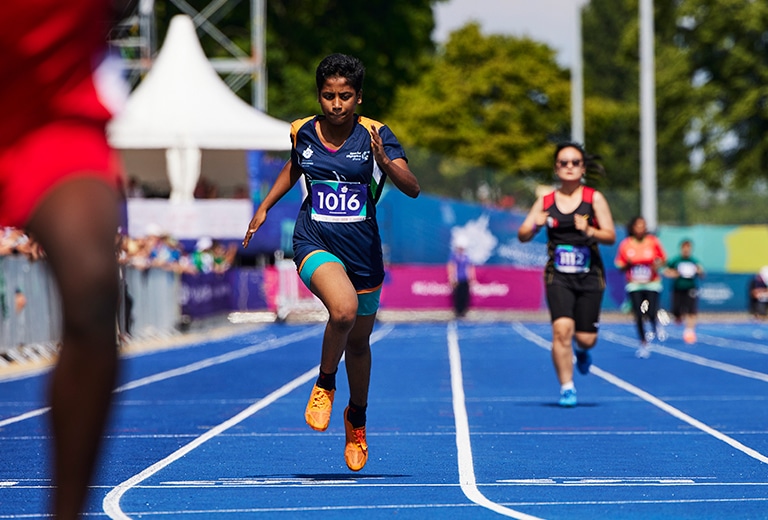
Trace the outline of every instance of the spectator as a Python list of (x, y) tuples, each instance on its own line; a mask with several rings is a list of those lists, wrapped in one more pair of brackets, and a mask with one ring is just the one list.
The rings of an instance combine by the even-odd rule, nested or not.
[(471, 291), (471, 287), (475, 282), (475, 268), (466, 252), (468, 240), (464, 237), (460, 237), (455, 240), (454, 247), (447, 264), (447, 269), (448, 279), (452, 289), (452, 301), (454, 313), (457, 318), (465, 317), (470, 305)]
[(217, 240), (213, 241), (212, 252), (214, 259), (214, 272), (219, 273), (223, 273), (230, 269), (234, 263), (237, 252), (237, 244), (233, 242), (227, 245), (226, 245), (221, 241)]
[(196, 244), (195, 250), (192, 254), (192, 262), (197, 272), (202, 273), (210, 273), (214, 271), (215, 264), (213, 250), (213, 240), (209, 237), (201, 237)]
[(144, 198), (146, 195), (144, 187), (139, 181), (136, 177), (131, 177), (128, 182), (127, 189), (127, 194), (126, 192), (128, 198)]
[(762, 320), (768, 316), (768, 266), (764, 266), (760, 270), (750, 281), (749, 286), (749, 302), (750, 312), (755, 319)]

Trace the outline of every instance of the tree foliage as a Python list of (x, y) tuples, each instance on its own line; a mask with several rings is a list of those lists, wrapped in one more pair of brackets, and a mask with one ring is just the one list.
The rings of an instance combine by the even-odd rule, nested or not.
[(267, 5), (267, 22), (268, 26), (267, 59), (269, 81), (268, 102), (270, 114), (289, 120), (318, 111), (315, 83), (315, 69), (320, 60), (330, 53), (339, 52), (353, 55), (362, 60), (366, 68), (363, 102), (363, 110), (369, 117), (382, 118), (393, 101), (396, 87), (416, 80), (434, 50), (431, 34), (434, 28), (433, 5), (441, 0), (368, 0), (364, 2), (352, 0), (268, 0)]
[[(368, 0), (364, 2), (353, 0), (266, 0), (266, 50), (268, 84), (267, 101), (269, 114), (287, 120), (312, 114), (318, 110), (315, 76), (316, 66), (323, 57), (334, 52), (348, 53), (361, 59), (366, 67), (364, 103), (366, 115), (381, 118), (392, 102), (397, 85), (414, 81), (435, 49), (431, 36), (434, 26), (433, 5), (446, 0)], [(230, 0), (221, 4), (211, 21), (246, 54), (251, 55), (250, 42), (251, 18), (250, 2), (243, 0)], [(169, 1), (155, 3), (159, 35), (162, 40), (172, 17), (181, 12), (175, 4)], [(232, 57), (224, 47), (204, 31), (198, 31), (207, 57)], [(212, 0), (185, 0), (196, 11), (203, 11)], [(244, 87), (238, 94), (250, 101), (250, 91)]]
[[(640, 75), (638, 0), (593, 0), (585, 7), (583, 17), (585, 106), (586, 136), (589, 147), (603, 155), (611, 187), (638, 189), (640, 181)], [(689, 126), (690, 75), (684, 53), (667, 43), (674, 37), (674, 4), (656, 2), (655, 29), (656, 33), (655, 60), (658, 182), (661, 189), (684, 184), (689, 173), (689, 151), (684, 143)]]
[(724, 181), (732, 181), (735, 186), (746, 186), (751, 180), (768, 178), (768, 2), (752, 0), (680, 0), (678, 11), (679, 22), (677, 37), (678, 46), (686, 52), (690, 61), (691, 79), (695, 86), (698, 109), (690, 146), (702, 152), (703, 160), (699, 173), (709, 186), (722, 186)]
[(501, 184), (520, 174), (551, 180), (552, 142), (568, 136), (570, 116), (569, 74), (557, 65), (554, 51), (545, 45), (528, 39), (495, 35), (483, 36), (477, 23), (471, 23), (451, 34), (448, 41), (416, 83), (400, 87), (387, 121), (405, 145), (429, 150), (443, 157), (434, 168), (448, 182), (474, 176), (493, 184)]
[[(768, 165), (767, 128), (768, 120), (768, 6), (765, 2), (734, 0), (677, 0), (673, 2), (655, 2), (655, 52), (658, 184), (660, 189), (690, 186), (698, 181), (712, 188), (746, 185), (765, 176)], [(600, 150), (609, 166), (611, 186), (623, 188), (638, 188), (640, 175), (639, 37), (638, 0), (591, 0), (583, 15), (587, 142)]]
[[(346, 52), (361, 57), (367, 69), (362, 113), (388, 122), (409, 149), (409, 155), (445, 194), (456, 194), (469, 184), (486, 183), (503, 187), (522, 177), (550, 181), (552, 142), (569, 137), (570, 85), (568, 72), (557, 65), (553, 49), (529, 39), (482, 34), (478, 25), (471, 24), (454, 33), (438, 50), (430, 38), (434, 27), (433, 6), (442, 0), (268, 0), (267, 11), (268, 113), (287, 120), (317, 111), (314, 72), (318, 61), (331, 52)], [(757, 0), (675, 0), (654, 2), (658, 186), (661, 191), (698, 185), (713, 189), (751, 186), (767, 177), (768, 162), (768, 2)], [(639, 0), (592, 0), (584, 7), (582, 20), (584, 65), (586, 149), (601, 156), (608, 173), (600, 188), (638, 190), (640, 181)], [(232, 0), (222, 3), (214, 21), (242, 49), (247, 51), (250, 32), (250, 4), (244, 0)], [(172, 2), (156, 2), (160, 40), (177, 9)], [(207, 56), (223, 57), (226, 53), (214, 39), (200, 32)], [(186, 0), (194, 9), (203, 10), (210, 0)]]

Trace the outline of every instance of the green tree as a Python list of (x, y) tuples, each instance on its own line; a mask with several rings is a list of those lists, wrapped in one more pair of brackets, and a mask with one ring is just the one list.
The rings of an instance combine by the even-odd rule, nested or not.
[(730, 181), (735, 187), (744, 187), (756, 180), (768, 178), (768, 3), (761, 1), (713, 0), (679, 0), (677, 42), (690, 58), (691, 80), (695, 86), (698, 109), (691, 146), (703, 154), (703, 161), (698, 172), (702, 180), (711, 187), (727, 186)]
[(323, 57), (334, 52), (351, 54), (362, 60), (366, 68), (362, 111), (369, 117), (381, 118), (386, 114), (393, 100), (397, 86), (416, 81), (435, 48), (430, 36), (434, 28), (432, 6), (442, 0), (368, 0), (364, 2), (353, 0), (268, 0), (267, 5), (267, 62), (269, 82), (268, 105), (270, 114), (288, 120), (314, 113), (318, 110), (315, 82), (315, 67)]
[[(314, 73), (316, 66), (323, 57), (334, 52), (348, 53), (360, 58), (366, 67), (364, 110), (366, 115), (376, 118), (383, 117), (392, 101), (398, 85), (416, 80), (435, 49), (431, 36), (434, 26), (433, 5), (446, 0), (368, 0), (364, 2), (353, 0), (268, 0), (266, 45), (268, 86), (267, 101), (269, 114), (287, 120), (312, 114), (318, 110)], [(251, 14), (249, 1), (243, 0), (229, 0), (220, 6), (211, 21), (245, 53), (249, 54)], [(169, 1), (156, 3), (159, 39), (163, 40), (171, 18), (182, 11)], [(226, 48), (203, 31), (198, 31), (207, 57), (231, 57)], [(203, 10), (212, 0), (185, 0), (187, 4), (197, 11)], [(250, 102), (250, 89), (245, 86), (236, 93)]]
[[(768, 162), (768, 6), (765, 2), (728, 0), (677, 0), (673, 2), (655, 2), (655, 52), (658, 184), (660, 189), (685, 188), (700, 181), (712, 188), (743, 187), (758, 179), (765, 179)], [(583, 15), (587, 139), (606, 159), (612, 187), (637, 189), (639, 185), (640, 134), (639, 129), (639, 37), (638, 0), (591, 0)]]
[[(608, 184), (613, 188), (639, 189), (640, 179), (639, 31), (638, 0), (591, 0), (583, 12), (585, 108), (586, 139), (589, 148), (603, 157), (608, 174)], [(656, 2), (655, 17), (655, 32), (657, 147), (658, 182), (660, 189), (683, 185), (690, 180), (689, 150), (686, 144), (686, 136), (690, 129), (691, 107), (690, 70), (685, 52), (670, 44), (674, 39), (676, 27), (676, 17), (673, 3)]]
[(495, 35), (483, 36), (477, 23), (471, 23), (452, 34), (429, 68), (425, 70), (417, 83), (400, 87), (392, 110), (386, 120), (406, 146), (422, 148), (441, 156), (427, 173), (420, 172), (420, 179), (437, 175), (444, 184), (441, 193), (448, 185), (454, 190), (469, 183), (507, 184), (520, 175), (551, 181), (552, 141), (561, 140), (569, 135), (570, 110), (569, 74), (557, 65), (554, 51), (545, 45), (528, 39)]
[(638, 55), (636, 33), (627, 36), (628, 28), (637, 16), (637, 1), (593, 0), (584, 7), (582, 20), (585, 109), (585, 143), (590, 151), (601, 156), (607, 172), (607, 184), (612, 187), (625, 186), (637, 187), (639, 174), (639, 107)]

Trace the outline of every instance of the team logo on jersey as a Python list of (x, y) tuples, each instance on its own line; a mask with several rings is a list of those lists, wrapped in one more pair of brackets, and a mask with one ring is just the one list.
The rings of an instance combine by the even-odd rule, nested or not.
[(310, 159), (314, 152), (313, 151), (311, 148), (311, 145), (307, 145), (307, 148), (303, 151), (301, 155), (306, 159)]
[(546, 226), (550, 228), (554, 228), (558, 227), (558, 221), (554, 218), (550, 216), (548, 218), (547, 216)]
[(355, 161), (360, 161), (364, 162), (368, 160), (371, 151), (355, 151), (347, 154), (345, 158)]

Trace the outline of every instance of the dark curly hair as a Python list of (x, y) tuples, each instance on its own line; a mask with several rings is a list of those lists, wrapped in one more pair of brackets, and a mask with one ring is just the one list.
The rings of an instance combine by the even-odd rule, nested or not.
[(639, 215), (632, 217), (629, 221), (626, 228), (627, 234), (627, 236), (634, 236), (633, 229), (637, 222), (641, 220), (645, 221), (644, 217), (640, 215)]
[(340, 77), (345, 79), (354, 89), (358, 93), (362, 91), (365, 69), (361, 61), (354, 57), (338, 53), (334, 53), (324, 58), (319, 64), (316, 70), (316, 85), (319, 92), (325, 83), (329, 78)]

